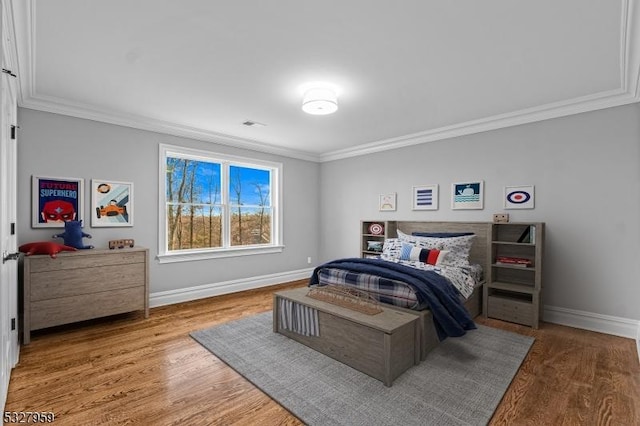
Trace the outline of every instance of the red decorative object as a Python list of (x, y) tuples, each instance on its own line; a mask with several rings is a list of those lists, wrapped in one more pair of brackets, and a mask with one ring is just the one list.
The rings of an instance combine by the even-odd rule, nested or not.
[(525, 258), (512, 257), (502, 256), (497, 256), (496, 259), (496, 263), (501, 264), (507, 264), (517, 266), (523, 266), (525, 267), (532, 266), (532, 260)]
[(56, 258), (58, 253), (64, 251), (76, 251), (76, 248), (56, 243), (54, 242), (45, 241), (41, 242), (36, 242), (28, 243), (24, 244), (19, 247), (19, 251), (23, 253), (27, 256), (38, 254), (49, 254), (52, 258)]
[(382, 224), (378, 223), (373, 223), (369, 225), (368, 229), (370, 233), (370, 234), (377, 235), (382, 235), (384, 232), (384, 227)]

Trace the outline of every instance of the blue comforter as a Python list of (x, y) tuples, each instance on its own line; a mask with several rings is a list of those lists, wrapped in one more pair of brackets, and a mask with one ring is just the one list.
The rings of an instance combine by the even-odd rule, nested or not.
[(432, 312), (437, 333), (440, 340), (444, 340), (447, 336), (456, 337), (464, 335), (466, 330), (475, 329), (475, 324), (460, 299), (458, 290), (444, 277), (433, 271), (420, 270), (400, 264), (378, 259), (352, 258), (346, 258), (332, 261), (315, 268), (308, 285), (319, 285), (318, 274), (319, 270), (326, 267), (341, 269), (356, 273), (362, 273), (381, 276), (388, 279), (403, 281), (415, 288), (418, 299), (426, 304)]

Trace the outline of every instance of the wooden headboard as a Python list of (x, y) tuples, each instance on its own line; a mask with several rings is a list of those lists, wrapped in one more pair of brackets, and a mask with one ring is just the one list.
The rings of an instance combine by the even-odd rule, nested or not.
[(490, 245), (492, 228), (490, 222), (438, 222), (416, 221), (396, 221), (396, 229), (398, 229), (406, 234), (410, 234), (414, 232), (473, 232), (476, 236), (470, 252), (470, 263), (476, 263), (482, 265), (483, 270), (486, 274), (490, 267)]

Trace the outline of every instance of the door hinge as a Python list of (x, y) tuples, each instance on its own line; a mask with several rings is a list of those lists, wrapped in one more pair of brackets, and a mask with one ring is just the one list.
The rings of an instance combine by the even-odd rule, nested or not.
[(10, 235), (15, 235), (15, 223), (11, 223), (10, 226)]
[(15, 125), (11, 125), (11, 139), (14, 140), (16, 139), (17, 128), (18, 130), (20, 127)]
[(17, 77), (11, 70), (5, 69), (3, 67), (2, 72), (8, 74), (13, 77)]
[(15, 318), (11, 318), (11, 331), (14, 331), (16, 328), (16, 320)]

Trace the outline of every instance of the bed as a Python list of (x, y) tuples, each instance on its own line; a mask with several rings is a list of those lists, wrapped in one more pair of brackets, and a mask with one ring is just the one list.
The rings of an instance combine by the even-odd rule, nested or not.
[[(468, 324), (468, 319), (481, 314), (482, 274), (489, 266), (488, 243), (491, 238), (491, 228), (489, 222), (443, 222), (395, 221), (386, 223), (393, 232), (387, 234), (381, 260), (375, 259), (338, 259), (317, 267), (311, 278), (310, 285), (339, 285), (357, 288), (389, 307), (420, 316), (420, 355), (422, 360), (444, 337), (461, 335), (475, 326)], [(420, 290), (423, 284), (414, 282), (415, 277), (423, 281), (422, 275), (430, 275), (425, 281), (436, 281), (437, 300), (433, 299), (426, 300), (424, 291), (434, 293), (431, 289)], [(462, 241), (471, 241), (465, 252), (455, 252)], [(464, 314), (458, 313), (458, 305), (466, 307)], [(465, 254), (469, 256), (466, 263), (459, 261)], [(439, 283), (443, 279), (449, 283), (445, 285)], [(443, 250), (433, 250), (436, 246)], [(428, 308), (433, 303), (434, 310)], [(425, 252), (424, 247), (432, 248)], [(431, 288), (432, 283), (425, 283)], [(442, 305), (445, 312), (443, 318)]]

